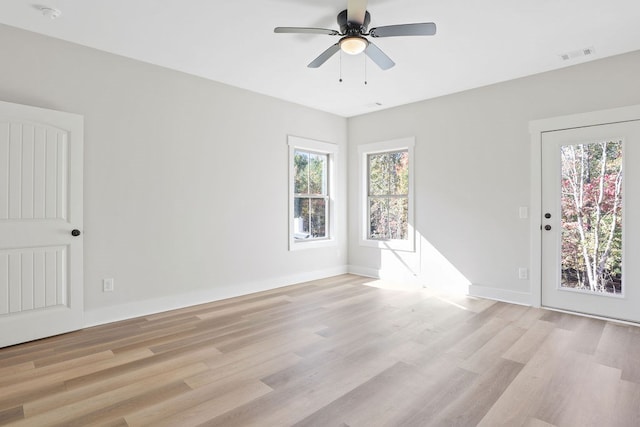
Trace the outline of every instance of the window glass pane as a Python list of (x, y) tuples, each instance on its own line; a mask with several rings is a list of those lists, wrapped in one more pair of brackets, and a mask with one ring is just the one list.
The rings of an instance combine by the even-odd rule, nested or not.
[(408, 198), (401, 197), (403, 198), (391, 198), (389, 201), (388, 228), (388, 233), (386, 238), (403, 240), (408, 239)]
[(295, 187), (294, 192), (297, 194), (307, 194), (309, 186), (308, 187), (309, 164), (309, 153), (296, 150), (294, 153), (294, 161)]
[(369, 201), (370, 223), (369, 238), (377, 240), (404, 240), (408, 239), (408, 199), (404, 197), (399, 198), (391, 197), (371, 197)]
[(315, 198), (310, 200), (310, 220), (311, 236), (314, 238), (321, 238), (326, 237), (326, 209), (327, 205), (325, 199)]
[(623, 168), (623, 154), (622, 141), (604, 141), (599, 142), (561, 146), (562, 172), (562, 190), (561, 194), (562, 220), (561, 258), (562, 262), (562, 287), (582, 290), (604, 294), (621, 294), (623, 290), (622, 273), (622, 260)]
[(379, 195), (388, 194), (389, 186), (389, 157), (388, 153), (383, 153), (379, 154), (372, 154), (368, 156), (369, 170), (369, 195)]
[(377, 240), (382, 240), (386, 239), (389, 221), (388, 214), (388, 198), (371, 197), (369, 200), (370, 224), (369, 231), (369, 238)]
[(306, 239), (310, 237), (309, 210), (310, 200), (309, 198), (305, 198), (296, 197), (294, 200), (294, 239)]
[(327, 155), (311, 153), (309, 156), (309, 194), (326, 194), (327, 170)]
[(404, 195), (408, 194), (409, 166), (408, 151), (400, 151), (398, 152), (388, 153), (389, 159), (389, 193), (396, 195)]

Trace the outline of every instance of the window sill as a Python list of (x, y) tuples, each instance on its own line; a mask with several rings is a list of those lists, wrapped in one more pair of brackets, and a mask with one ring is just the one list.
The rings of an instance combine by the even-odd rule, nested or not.
[(397, 251), (410, 252), (415, 252), (415, 245), (413, 239), (405, 240), (380, 240), (364, 239), (360, 239), (360, 246), (371, 247), (380, 249), (384, 249)]
[(319, 248), (334, 247), (338, 245), (337, 240), (329, 238), (331, 239), (313, 240), (294, 240), (290, 241), (289, 246), (289, 250), (292, 251), (311, 249)]

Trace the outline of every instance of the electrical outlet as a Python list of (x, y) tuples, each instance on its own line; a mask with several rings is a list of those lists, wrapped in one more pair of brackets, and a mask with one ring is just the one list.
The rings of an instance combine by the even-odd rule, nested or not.
[(528, 219), (529, 214), (528, 209), (528, 207), (524, 206), (523, 207), (519, 207), (519, 218), (522, 219)]
[(520, 280), (524, 280), (528, 279), (528, 269), (526, 268), (519, 268), (518, 273), (518, 277)]
[(104, 279), (103, 280), (103, 292), (113, 292), (114, 290), (114, 279), (112, 278), (106, 278)]

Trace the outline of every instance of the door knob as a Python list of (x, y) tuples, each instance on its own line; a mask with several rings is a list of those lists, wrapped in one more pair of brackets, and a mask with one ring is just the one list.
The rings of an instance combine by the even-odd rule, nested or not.
[(547, 231), (551, 230), (552, 226), (551, 228), (551, 225), (545, 225), (544, 229), (545, 227), (545, 231), (546, 229)]
[(80, 230), (76, 229), (73, 229), (71, 232), (72, 236), (76, 237), (80, 235), (81, 234)]
[(551, 218), (551, 214), (549, 213), (545, 213), (544, 217), (547, 219)]

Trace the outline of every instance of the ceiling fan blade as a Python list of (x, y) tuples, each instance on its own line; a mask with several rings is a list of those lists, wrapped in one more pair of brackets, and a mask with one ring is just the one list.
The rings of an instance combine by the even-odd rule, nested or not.
[(364, 53), (383, 70), (387, 70), (393, 67), (395, 64), (384, 52), (371, 42), (369, 42), (367, 47)]
[(385, 26), (370, 29), (370, 35), (373, 37), (384, 37), (407, 36), (430, 36), (436, 34), (436, 27), (435, 23), (416, 23), (412, 24), (405, 24)]
[(310, 63), (308, 65), (309, 68), (318, 68), (323, 64), (340, 49), (339, 42), (331, 46)]
[(289, 33), (312, 34), (338, 35), (339, 33), (338, 31), (330, 29), (317, 28), (305, 27), (274, 27), (274, 33)]
[(367, 0), (348, 0), (347, 9), (347, 21), (361, 25), (363, 25), (367, 8)]

